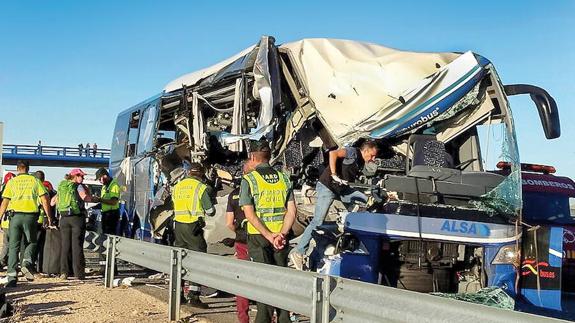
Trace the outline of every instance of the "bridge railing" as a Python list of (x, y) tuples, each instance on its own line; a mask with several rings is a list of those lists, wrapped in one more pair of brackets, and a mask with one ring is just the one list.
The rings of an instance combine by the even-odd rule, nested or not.
[(88, 148), (75, 147), (55, 146), (31, 145), (25, 145), (3, 144), (3, 154), (34, 155), (51, 156), (74, 157), (99, 158), (110, 158), (110, 149), (101, 148), (93, 149), (92, 147)]

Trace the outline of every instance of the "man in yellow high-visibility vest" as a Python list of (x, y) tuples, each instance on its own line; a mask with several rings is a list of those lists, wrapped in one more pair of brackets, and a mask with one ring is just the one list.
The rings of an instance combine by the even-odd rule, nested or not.
[(4, 281), (7, 287), (15, 287), (17, 280), (17, 267), (19, 260), (20, 243), (23, 235), (25, 237), (27, 244), (22, 261), (21, 270), (27, 280), (33, 280), (35, 271), (32, 266), (33, 262), (33, 258), (37, 247), (37, 224), (39, 213), (38, 203), (39, 197), (46, 215), (49, 226), (52, 226), (52, 217), (47, 190), (39, 180), (33, 176), (28, 174), (29, 168), (29, 164), (24, 161), (17, 161), (17, 167), (18, 175), (8, 183), (3, 193), (3, 199), (0, 208), (0, 216), (8, 209), (13, 210), (13, 214), (10, 220), (9, 231), (10, 236), (9, 243), (9, 254), (7, 275)]
[(105, 168), (99, 168), (96, 173), (96, 180), (99, 180), (102, 184), (101, 195), (98, 200), (101, 202), (102, 230), (104, 234), (116, 234), (116, 230), (120, 217), (119, 209), (120, 187), (116, 179), (111, 177)]
[[(247, 241), (249, 255), (254, 262), (269, 264), (283, 267), (287, 267), (289, 249), (286, 246), (287, 237), (290, 232), (296, 216), (296, 206), (290, 181), (287, 175), (272, 168), (269, 164), (271, 153), (269, 145), (265, 140), (251, 142), (249, 158), (246, 162), (246, 167), (252, 171), (243, 176), (240, 188), (240, 198), (239, 203), (243, 210), (248, 221), (247, 229), (248, 235)], [(267, 323), (272, 322), (274, 307), (258, 302), (257, 307), (256, 323)], [(290, 322), (289, 313), (282, 309), (276, 309), (279, 323), (285, 323)]]
[[(174, 206), (175, 238), (174, 246), (200, 252), (207, 252), (207, 244), (203, 235), (205, 223), (204, 216), (215, 216), (215, 211), (210, 194), (210, 188), (202, 182), (204, 173), (202, 165), (197, 163), (192, 163), (187, 171), (188, 176), (179, 182), (173, 187), (172, 198)], [(190, 291), (188, 295), (188, 303), (193, 306), (201, 308), (207, 308), (208, 306), (200, 301), (200, 286), (196, 284), (190, 284)]]

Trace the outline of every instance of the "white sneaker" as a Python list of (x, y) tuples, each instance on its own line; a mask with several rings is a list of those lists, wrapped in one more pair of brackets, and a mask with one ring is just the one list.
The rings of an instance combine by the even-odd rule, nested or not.
[(8, 282), (8, 276), (3, 276), (5, 277), (1, 277), (0, 280), (0, 284), (7, 284)]
[(293, 252), (288, 255), (290, 256), (288, 256), (293, 265), (296, 269), (301, 271), (303, 270), (303, 266), (304, 258), (302, 254), (301, 254), (297, 251), (293, 251)]

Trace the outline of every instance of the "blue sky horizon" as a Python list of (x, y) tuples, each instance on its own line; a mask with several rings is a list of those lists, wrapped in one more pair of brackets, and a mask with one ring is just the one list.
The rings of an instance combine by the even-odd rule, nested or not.
[(562, 123), (562, 138), (549, 141), (545, 139), (536, 109), (527, 97), (510, 98), (515, 119), (522, 162), (550, 164), (556, 166), (560, 175), (575, 177), (574, 131), (568, 122), (575, 116), (573, 111), (575, 84), (569, 77), (575, 74), (575, 42), (569, 41), (575, 28), (575, 2), (566, 0), (544, 3), (533, 1), (491, 1), (463, 3), (455, 1), (358, 1), (354, 2), (332, 1), (273, 3), (259, 1), (245, 2), (222, 2), (158, 1), (140, 1), (56, 2), (34, 1), (3, 2), (0, 7), (0, 121), (4, 122), (4, 142), (14, 144), (36, 144), (40, 139), (44, 145), (75, 146), (79, 143), (97, 143), (100, 148), (109, 148), (116, 115), (123, 110), (160, 92), (167, 83), (182, 75), (214, 64), (257, 42), (261, 35), (273, 35), (278, 44), (304, 38), (322, 37), (360, 40), (409, 51), (441, 52), (470, 50), (486, 57), (494, 63), (504, 84), (525, 83), (543, 87), (556, 98)]

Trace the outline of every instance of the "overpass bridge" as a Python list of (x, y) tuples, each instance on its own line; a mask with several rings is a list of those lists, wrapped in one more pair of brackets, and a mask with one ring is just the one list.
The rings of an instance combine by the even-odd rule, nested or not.
[(64, 167), (77, 167), (96, 168), (109, 166), (110, 149), (104, 149), (98, 148), (95, 152), (91, 147), (90, 149), (75, 147), (47, 146), (37, 145), (22, 145), (4, 144), (2, 151), (2, 165), (15, 165), (18, 160), (28, 160), (31, 166)]

